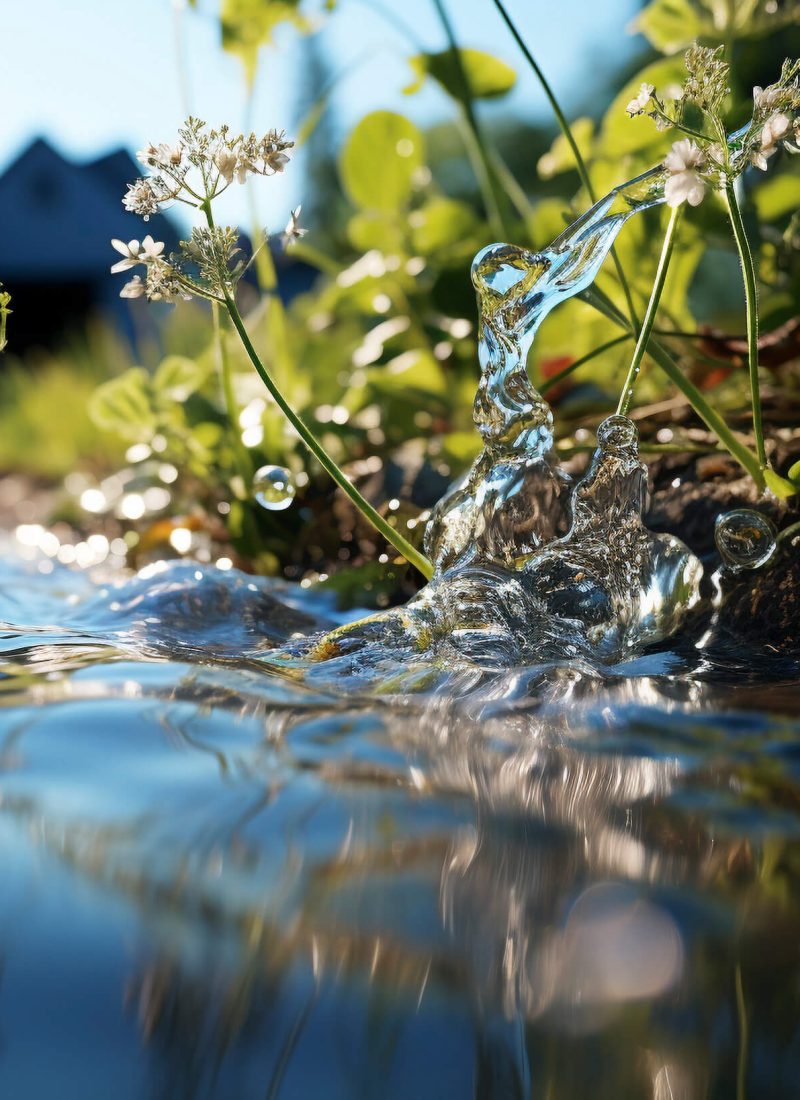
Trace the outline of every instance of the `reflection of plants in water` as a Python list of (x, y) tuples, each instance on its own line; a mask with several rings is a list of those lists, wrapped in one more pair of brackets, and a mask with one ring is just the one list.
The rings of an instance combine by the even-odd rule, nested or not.
[[(648, 1081), (709, 1080), (716, 1096), (735, 1072), (735, 982), (727, 911), (741, 914), (740, 958), (752, 1044), (786, 1043), (774, 1029), (776, 1008), (791, 1018), (797, 996), (774, 975), (792, 959), (799, 907), (796, 843), (786, 840), (762, 844), (749, 837), (750, 806), (783, 803), (794, 819), (794, 788), (779, 765), (764, 762), (758, 730), (717, 736), (724, 759), (692, 766), (693, 749), (707, 740), (701, 709), (697, 727), (676, 721), (656, 731), (632, 724), (616, 735), (613, 724), (594, 729), (595, 752), (582, 751), (582, 709), (576, 705), (561, 721), (497, 699), (472, 717), (439, 707), (395, 710), (293, 705), (281, 708), (240, 691), (213, 689), (200, 706), (220, 718), (220, 745), (235, 713), (268, 720), (269, 739), (224, 770), (225, 802), (211, 799), (170, 832), (175, 805), (105, 825), (62, 818), (43, 802), (4, 789), (3, 813), (33, 826), (29, 834), (58, 859), (129, 902), (141, 918), (149, 943), (127, 993), (139, 1017), (165, 1097), (208, 1087), (238, 1066), (262, 1066), (264, 1092), (302, 1070), (303, 1053), (336, 997), (371, 988), (353, 1016), (341, 1017), (348, 1036), (334, 1072), (353, 1083), (389, 1074), (416, 1013), (465, 1013), (474, 1020), (475, 1074), (494, 1084), (546, 1075), (556, 1096), (585, 1096), (589, 1067), (604, 1058), (599, 1096), (622, 1095)], [(180, 701), (202, 697), (202, 675), (196, 674), (168, 692), (169, 737), (203, 754), (213, 744)], [(630, 680), (611, 705), (613, 714), (652, 700), (650, 684)], [(703, 1051), (704, 1037), (717, 1027), (716, 1061)], [(24, 729), (2, 748), (24, 753)], [(634, 750), (641, 736), (651, 748), (647, 757)], [(699, 1014), (688, 1035), (686, 1012)]]

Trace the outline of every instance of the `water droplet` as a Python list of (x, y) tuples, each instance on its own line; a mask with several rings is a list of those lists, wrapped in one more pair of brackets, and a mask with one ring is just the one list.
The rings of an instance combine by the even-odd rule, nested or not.
[(638, 441), (638, 431), (636, 425), (628, 417), (615, 414), (605, 419), (597, 429), (597, 440), (600, 447), (605, 451), (613, 453), (636, 453)]
[(290, 506), (296, 494), (296, 488), (290, 471), (284, 467), (269, 465), (259, 468), (255, 473), (252, 486), (256, 501), (267, 510), (274, 511), (284, 510)]
[(751, 509), (738, 509), (719, 515), (715, 525), (715, 539), (717, 547), (725, 565), (735, 570), (754, 569), (764, 565), (775, 553), (777, 533), (775, 526), (769, 518)]

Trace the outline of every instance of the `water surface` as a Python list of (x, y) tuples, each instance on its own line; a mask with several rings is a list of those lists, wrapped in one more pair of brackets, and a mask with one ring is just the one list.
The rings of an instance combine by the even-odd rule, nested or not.
[(800, 1068), (800, 695), (792, 667), (708, 659), (666, 649), (613, 669), (551, 664), (494, 672), (469, 665), (393, 664), (392, 651), (308, 668), (274, 654), (300, 637), (343, 622), (328, 595), (183, 561), (104, 581), (60, 566), (47, 573), (7, 552), (0, 577), (2, 671), (0, 725), (0, 1095), (68, 1100), (305, 1097), (671, 1098), (796, 1097)]

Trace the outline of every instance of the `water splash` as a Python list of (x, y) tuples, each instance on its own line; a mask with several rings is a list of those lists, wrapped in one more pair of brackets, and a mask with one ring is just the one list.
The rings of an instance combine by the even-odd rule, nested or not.
[[(639, 459), (636, 424), (624, 416), (609, 417), (598, 430), (598, 445), (586, 476), (575, 486), (553, 451), (553, 412), (527, 376), (526, 361), (540, 323), (555, 306), (590, 287), (621, 228), (631, 216), (664, 202), (664, 172), (658, 167), (611, 191), (540, 253), (509, 244), (492, 244), (477, 254), (471, 270), (478, 300), (480, 375), (473, 416), (484, 446), (472, 467), (434, 508), (425, 533), (425, 548), (437, 571), (431, 584), (407, 607), (349, 627), (313, 650), (313, 658), (335, 658), (381, 642), (423, 650), (437, 648), (485, 664), (507, 666), (526, 661), (584, 658), (604, 662), (622, 661), (674, 632), (699, 598), (702, 566), (680, 539), (647, 531), (643, 519), (647, 503), (647, 469)], [(739, 133), (730, 140), (735, 154)]]

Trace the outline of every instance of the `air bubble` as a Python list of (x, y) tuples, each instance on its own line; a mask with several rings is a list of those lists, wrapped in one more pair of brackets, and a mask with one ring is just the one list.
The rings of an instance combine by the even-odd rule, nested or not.
[(290, 506), (296, 494), (296, 488), (290, 471), (282, 466), (267, 465), (258, 469), (254, 476), (252, 486), (256, 501), (264, 508), (271, 511), (279, 511), (284, 510)]
[(600, 425), (597, 431), (597, 440), (599, 445), (604, 451), (614, 453), (636, 453), (638, 441), (638, 431), (634, 422), (625, 416), (615, 414), (605, 419)]
[(738, 509), (719, 515), (715, 525), (715, 539), (717, 547), (725, 565), (734, 570), (755, 569), (761, 567), (772, 557), (776, 549), (777, 530), (771, 520), (760, 513), (750, 509)]

